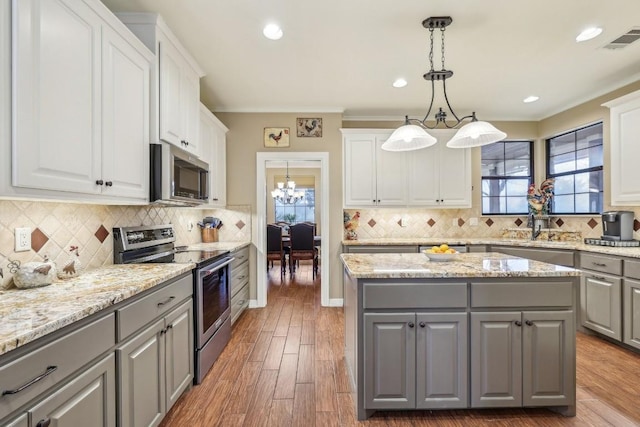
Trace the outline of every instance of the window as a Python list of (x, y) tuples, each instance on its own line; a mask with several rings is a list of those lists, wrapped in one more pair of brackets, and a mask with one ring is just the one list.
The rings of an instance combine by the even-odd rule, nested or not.
[(603, 212), (603, 130), (602, 123), (593, 125), (560, 135), (547, 140), (547, 165), (548, 177), (555, 178), (554, 187), (554, 196), (552, 200), (551, 212), (555, 214), (597, 214)]
[(528, 186), (532, 182), (533, 168), (533, 141), (502, 141), (482, 147), (481, 155), (482, 173), (482, 214), (528, 214), (527, 195)]
[(279, 201), (275, 201), (275, 221), (284, 221), (293, 224), (301, 222), (315, 222), (315, 188), (306, 188), (296, 187), (295, 189), (304, 191), (304, 196), (302, 200), (294, 204), (285, 204)]

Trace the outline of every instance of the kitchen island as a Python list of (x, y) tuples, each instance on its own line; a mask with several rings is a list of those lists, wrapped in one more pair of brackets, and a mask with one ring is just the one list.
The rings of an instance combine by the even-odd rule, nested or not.
[(355, 400), (357, 417), (362, 421), (378, 410), (548, 407), (570, 417), (575, 415), (575, 336), (576, 298), (580, 271), (573, 269), (497, 253), (460, 253), (451, 262), (432, 262), (422, 253), (396, 254), (341, 254), (344, 273), (345, 354), (356, 394)]

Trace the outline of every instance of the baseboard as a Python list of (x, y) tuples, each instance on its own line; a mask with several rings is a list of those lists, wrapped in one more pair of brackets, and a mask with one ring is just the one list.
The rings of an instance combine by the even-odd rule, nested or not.
[(343, 299), (341, 298), (335, 298), (333, 299), (329, 299), (329, 307), (342, 307), (343, 305)]
[(252, 299), (249, 302), (248, 308), (259, 308), (257, 301), (258, 300)]

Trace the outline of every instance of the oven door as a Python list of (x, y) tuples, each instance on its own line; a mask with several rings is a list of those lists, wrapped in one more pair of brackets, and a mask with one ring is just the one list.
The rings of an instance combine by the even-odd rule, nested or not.
[(214, 263), (196, 270), (195, 278), (197, 331), (197, 347), (201, 349), (230, 314), (230, 290), (229, 265), (234, 258), (226, 257)]

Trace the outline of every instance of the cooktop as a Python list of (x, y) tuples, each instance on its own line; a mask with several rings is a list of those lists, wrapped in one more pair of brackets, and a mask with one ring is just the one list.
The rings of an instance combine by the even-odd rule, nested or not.
[(199, 266), (213, 262), (229, 253), (229, 251), (223, 250), (188, 250), (183, 247), (175, 247), (174, 262), (179, 263), (188, 263), (192, 262), (198, 264)]

